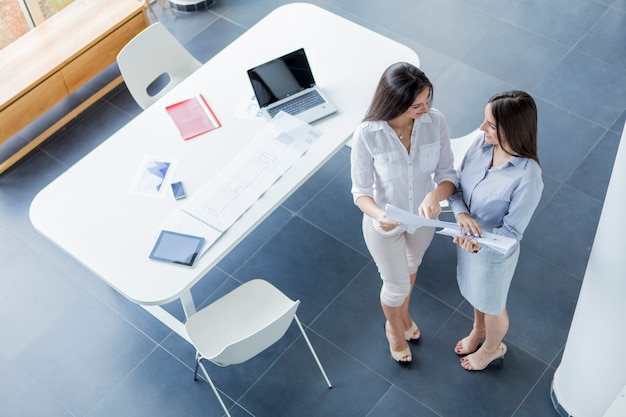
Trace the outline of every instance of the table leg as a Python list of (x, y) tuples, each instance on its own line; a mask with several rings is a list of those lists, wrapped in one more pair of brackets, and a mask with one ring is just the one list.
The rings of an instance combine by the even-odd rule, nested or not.
[(187, 292), (182, 293), (180, 297), (181, 302), (185, 313), (185, 317), (188, 319), (194, 314), (196, 313), (196, 310), (192, 295), (190, 291), (185, 291)]
[(191, 341), (186, 331), (184, 323), (179, 320), (161, 307), (157, 305), (142, 305), (140, 306), (184, 339), (191, 343)]

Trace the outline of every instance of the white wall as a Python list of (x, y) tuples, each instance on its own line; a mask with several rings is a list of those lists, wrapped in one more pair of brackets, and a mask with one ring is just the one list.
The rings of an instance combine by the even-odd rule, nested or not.
[[(563, 409), (574, 417), (602, 417), (626, 384), (626, 125), (622, 135), (599, 223), (561, 363), (556, 371), (552, 385), (553, 395)], [(576, 222), (585, 222), (584, 218), (571, 218), (572, 234), (576, 231)], [(562, 244), (566, 244), (570, 237), (563, 236)]]

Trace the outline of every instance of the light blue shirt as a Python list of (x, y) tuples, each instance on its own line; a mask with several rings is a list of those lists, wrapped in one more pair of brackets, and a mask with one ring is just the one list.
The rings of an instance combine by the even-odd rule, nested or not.
[(437, 184), (447, 180), (458, 185), (453, 163), (453, 154), (450, 147), (449, 129), (444, 117), (438, 110), (432, 109), (415, 120), (411, 134), (410, 154), (406, 149), (388, 123), (384, 121), (371, 121), (361, 123), (354, 133), (352, 141), (351, 162), (352, 191), (354, 203), (361, 196), (370, 196), (380, 208), (384, 208), (387, 203), (415, 214), (427, 193), (433, 190)]
[(531, 159), (512, 156), (509, 161), (500, 167), (490, 168), (494, 146), (484, 142), (484, 135), (481, 133), (468, 150), (459, 169), (458, 175), (460, 184), (456, 191), (448, 200), (456, 218), (460, 213), (469, 213), (478, 223), (483, 231), (511, 237), (520, 241), (540, 200), (543, 188), (542, 172), (538, 163)]

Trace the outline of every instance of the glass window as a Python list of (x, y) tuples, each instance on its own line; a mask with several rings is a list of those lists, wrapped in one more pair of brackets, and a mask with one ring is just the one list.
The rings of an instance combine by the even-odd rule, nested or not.
[(75, 0), (0, 0), (0, 49), (2, 49), (37, 25), (72, 3)]

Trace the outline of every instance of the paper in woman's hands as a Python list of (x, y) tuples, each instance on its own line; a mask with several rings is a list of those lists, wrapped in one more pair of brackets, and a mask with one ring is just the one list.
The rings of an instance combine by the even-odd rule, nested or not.
[[(476, 241), (484, 245), (488, 246), (504, 255), (508, 255), (517, 244), (517, 240), (512, 238), (485, 232), (482, 237), (475, 237)], [(467, 236), (460, 233), (458, 228), (454, 229), (448, 228), (443, 229), (436, 232), (436, 233), (453, 237), (462, 236)]]
[[(467, 236), (460, 231), (460, 227), (458, 223), (441, 221), (436, 219), (427, 219), (396, 207), (387, 203), (385, 207), (386, 214), (388, 219), (397, 221), (404, 224), (419, 227), (428, 227), (443, 228), (436, 233), (453, 237), (462, 236)], [(484, 232), (482, 237), (475, 237), (476, 241), (493, 249), (505, 255), (510, 253), (517, 243), (516, 239), (491, 233)]]
[(428, 227), (451, 228), (455, 228), (459, 229), (459, 225), (456, 223), (442, 221), (435, 219), (427, 219), (420, 216), (398, 208), (390, 204), (386, 204), (385, 209), (387, 218), (404, 224), (419, 227)]

